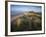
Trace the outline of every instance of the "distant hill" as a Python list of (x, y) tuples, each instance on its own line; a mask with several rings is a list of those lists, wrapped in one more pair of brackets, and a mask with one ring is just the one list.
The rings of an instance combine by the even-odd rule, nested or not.
[(41, 24), (42, 20), (41, 22), (42, 18), (42, 15), (41, 17), (42, 13), (40, 12), (36, 12), (30, 11), (28, 12), (24, 12), (19, 15), (13, 17), (10, 19), (14, 18), (13, 19), (11, 22), (11, 31), (14, 31), (12, 32), (17, 31), (31, 31), (34, 30), (32, 31), (37, 30), (41, 30), (42, 27), (41, 26), (42, 22)]
[(30, 13), (34, 13), (41, 14), (41, 12), (37, 12), (31, 11), (27, 11), (23, 12), (19, 11), (14, 12), (16, 11), (11, 11), (11, 16), (16, 16), (24, 13), (28, 13), (29, 12)]

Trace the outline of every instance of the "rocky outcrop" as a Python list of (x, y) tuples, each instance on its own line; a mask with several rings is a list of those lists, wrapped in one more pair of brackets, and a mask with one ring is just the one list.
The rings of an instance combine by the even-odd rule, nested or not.
[(28, 31), (37, 30), (41, 30), (42, 26), (41, 27), (42, 20), (41, 22), (42, 18), (41, 20), (41, 15), (40, 15), (36, 13), (32, 13), (34, 12), (30, 13), (25, 13), (21, 16), (16, 17), (16, 19), (11, 22), (11, 31)]

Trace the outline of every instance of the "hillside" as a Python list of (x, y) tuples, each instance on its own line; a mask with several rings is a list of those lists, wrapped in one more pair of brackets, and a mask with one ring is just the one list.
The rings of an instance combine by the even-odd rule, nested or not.
[(11, 24), (11, 31), (28, 31), (37, 30), (41, 30), (41, 19), (42, 21), (41, 15), (43, 15), (39, 12), (40, 13), (36, 12), (31, 11), (27, 12), (24, 12), (24, 13), (17, 16), (12, 17), (11, 21), (12, 19)]

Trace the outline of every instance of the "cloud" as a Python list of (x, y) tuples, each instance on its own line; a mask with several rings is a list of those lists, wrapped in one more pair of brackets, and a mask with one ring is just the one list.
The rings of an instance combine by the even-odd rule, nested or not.
[(11, 11), (16, 11), (14, 12), (19, 11), (30, 11), (41, 12), (42, 8), (41, 10), (41, 6), (34, 6), (28, 5), (30, 6), (22, 5), (11, 5)]

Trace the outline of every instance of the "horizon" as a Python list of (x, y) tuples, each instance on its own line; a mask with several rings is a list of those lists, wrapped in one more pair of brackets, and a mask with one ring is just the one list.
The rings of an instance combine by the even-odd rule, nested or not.
[(15, 14), (27, 12), (31, 11), (36, 12), (42, 12), (42, 7), (41, 6), (37, 6), (27, 5), (11, 5), (10, 10), (11, 8), (11, 15), (15, 15)]

